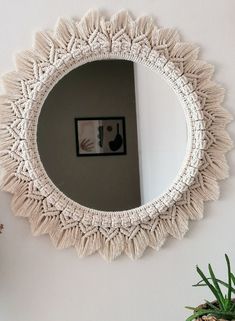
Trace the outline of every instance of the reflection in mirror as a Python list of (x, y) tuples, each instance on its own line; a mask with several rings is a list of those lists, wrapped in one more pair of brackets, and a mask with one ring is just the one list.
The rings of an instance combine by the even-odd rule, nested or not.
[[(47, 174), (56, 186), (67, 196), (82, 205), (100, 210), (111, 211), (125, 210), (137, 207), (155, 198), (168, 187), (176, 175), (184, 158), (187, 140), (185, 119), (182, 108), (175, 94), (159, 76), (142, 65), (122, 60), (104, 60), (89, 63), (75, 69), (62, 78), (49, 94), (42, 108), (39, 119), (37, 137), (40, 157)], [(174, 165), (171, 164), (174, 157)]]
[(134, 64), (135, 79), (138, 132), (140, 172), (141, 202), (143, 204), (152, 200), (164, 192), (171, 185), (182, 165), (185, 156), (187, 143), (187, 131), (186, 122), (182, 106), (178, 98), (170, 86), (160, 77), (158, 73), (152, 71), (141, 64)]

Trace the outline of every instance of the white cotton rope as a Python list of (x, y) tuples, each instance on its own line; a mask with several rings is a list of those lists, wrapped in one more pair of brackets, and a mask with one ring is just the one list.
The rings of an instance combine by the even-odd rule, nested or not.
[[(2, 77), (6, 95), (0, 96), (0, 156), (2, 189), (13, 194), (12, 209), (15, 215), (29, 218), (34, 235), (49, 234), (54, 245), (59, 248), (74, 246), (80, 256), (89, 255), (97, 251), (107, 260), (113, 260), (124, 252), (131, 258), (139, 258), (148, 246), (158, 250), (163, 244), (168, 235), (181, 239), (188, 229), (188, 221), (203, 218), (203, 201), (218, 199), (219, 190), (217, 181), (228, 176), (228, 168), (224, 154), (233, 146), (225, 127), (233, 117), (221, 106), (225, 91), (211, 80), (214, 67), (198, 59), (199, 49), (190, 43), (181, 42), (178, 32), (173, 29), (158, 28), (150, 17), (141, 17), (134, 21), (125, 10), (114, 15), (108, 20), (93, 9), (79, 21), (60, 18), (54, 32), (38, 32), (35, 37), (34, 47), (16, 55), (16, 71), (7, 74)], [(50, 91), (61, 78), (75, 68), (89, 62), (103, 59), (124, 59), (143, 64), (152, 70), (158, 72), (174, 91), (180, 100), (186, 117), (188, 132), (188, 143), (185, 159), (175, 179), (165, 192), (147, 204), (131, 210), (115, 212), (108, 212), (87, 208), (71, 200), (60, 191), (49, 178), (41, 162), (37, 145), (37, 123), (42, 106)]]

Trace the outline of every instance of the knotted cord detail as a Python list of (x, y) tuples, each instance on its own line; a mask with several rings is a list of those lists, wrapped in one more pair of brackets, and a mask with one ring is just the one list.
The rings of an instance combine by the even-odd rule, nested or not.
[[(233, 146), (225, 126), (232, 119), (230, 114), (221, 106), (225, 91), (211, 79), (213, 75), (213, 66), (198, 59), (199, 49), (190, 43), (181, 42), (178, 32), (173, 29), (158, 28), (150, 17), (141, 17), (134, 21), (126, 11), (115, 14), (108, 20), (96, 11), (91, 11), (80, 20), (59, 19), (54, 32), (49, 31), (36, 33), (33, 48), (16, 55), (16, 71), (8, 73), (2, 77), (6, 95), (0, 96), (0, 139), (1, 189), (13, 194), (12, 209), (16, 216), (27, 217), (31, 225), (33, 234), (38, 235), (48, 233), (54, 245), (59, 248), (74, 246), (80, 256), (89, 255), (97, 251), (107, 260), (113, 260), (124, 252), (133, 259), (140, 257), (148, 246), (158, 250), (163, 244), (168, 235), (181, 239), (188, 229), (188, 221), (203, 218), (203, 201), (218, 199), (219, 192), (217, 181), (228, 177), (228, 167), (224, 154)], [(37, 122), (44, 101), (51, 90), (60, 79), (75, 68), (89, 62), (104, 59), (124, 59), (143, 64), (160, 74), (168, 83), (180, 99), (186, 117), (188, 132), (188, 147), (184, 162), (173, 183), (163, 194), (147, 204), (128, 211), (112, 212), (99, 211), (85, 207), (73, 201), (63, 194), (51, 181), (44, 169), (39, 156), (37, 145)]]

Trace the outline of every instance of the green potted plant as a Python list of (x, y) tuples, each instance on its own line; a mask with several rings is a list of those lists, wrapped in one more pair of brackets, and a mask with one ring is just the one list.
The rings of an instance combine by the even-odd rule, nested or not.
[(197, 272), (201, 279), (197, 284), (193, 285), (195, 287), (203, 286), (208, 287), (214, 296), (216, 301), (210, 302), (206, 300), (205, 303), (195, 308), (191, 307), (185, 307), (193, 311), (192, 315), (185, 320), (187, 321), (191, 321), (195, 320), (200, 321), (220, 321), (235, 320), (235, 301), (232, 297), (233, 294), (235, 294), (235, 278), (234, 274), (231, 270), (230, 262), (229, 257), (225, 254), (226, 263), (227, 267), (227, 281), (224, 281), (217, 278), (216, 277), (212, 268), (210, 264), (208, 266), (209, 276), (207, 277), (197, 265)]

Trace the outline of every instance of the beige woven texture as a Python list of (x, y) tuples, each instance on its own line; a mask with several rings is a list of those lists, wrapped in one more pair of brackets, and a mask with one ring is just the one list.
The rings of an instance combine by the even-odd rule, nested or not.
[[(3, 76), (5, 95), (0, 97), (1, 128), (0, 161), (2, 169), (1, 189), (13, 194), (12, 209), (16, 216), (27, 217), (31, 225), (33, 234), (38, 235), (48, 233), (54, 245), (58, 248), (75, 247), (80, 257), (89, 255), (97, 251), (107, 260), (111, 261), (123, 253), (134, 259), (140, 257), (148, 246), (158, 250), (169, 236), (181, 239), (188, 229), (188, 221), (203, 218), (203, 201), (218, 199), (219, 194), (218, 181), (228, 176), (228, 168), (224, 154), (233, 146), (226, 130), (227, 123), (231, 120), (231, 115), (221, 106), (225, 91), (211, 79), (213, 75), (213, 66), (198, 59), (199, 49), (190, 43), (181, 42), (178, 32), (173, 29), (158, 28), (150, 17), (141, 17), (134, 21), (125, 10), (107, 19), (96, 11), (91, 11), (79, 21), (59, 19), (55, 31), (40, 32), (36, 34), (33, 48), (16, 55), (16, 70)], [(152, 201), (138, 208), (121, 212), (104, 212), (87, 208), (69, 199), (53, 184), (42, 166), (38, 153), (36, 137), (38, 117), (43, 103), (53, 86), (69, 71), (89, 61), (112, 58), (131, 60), (145, 65), (160, 74), (162, 78), (168, 82), (180, 100), (185, 113), (188, 129), (188, 148), (182, 167), (174, 181), (164, 193)]]

